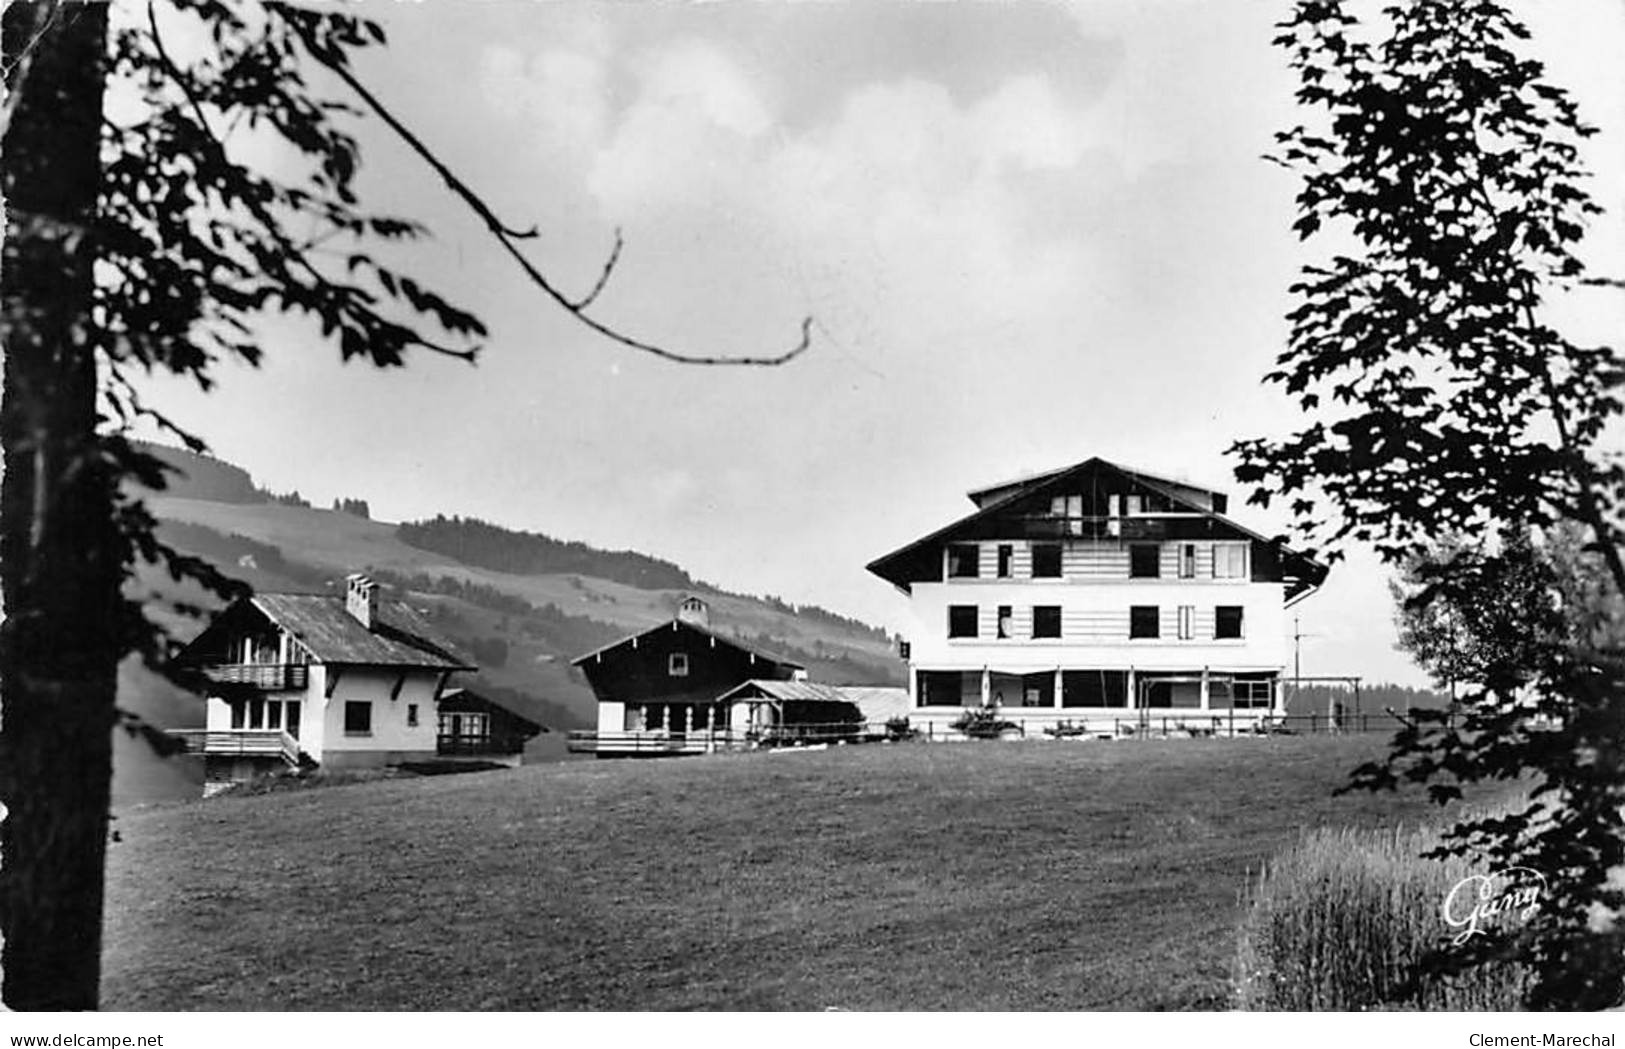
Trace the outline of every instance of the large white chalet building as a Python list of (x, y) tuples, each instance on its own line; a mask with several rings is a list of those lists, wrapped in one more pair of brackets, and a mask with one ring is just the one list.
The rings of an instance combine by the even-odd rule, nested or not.
[(908, 650), (913, 723), (946, 726), (968, 707), (999, 707), (1007, 720), (1123, 732), (1173, 726), (1199, 728), (1247, 727), (1282, 710), (1279, 683), (1287, 659), (1284, 609), (1318, 589), (1326, 567), (1227, 518), (1227, 496), (1095, 458), (1066, 468), (968, 493), (976, 511), (870, 564), (868, 569), (909, 595), (913, 617)]

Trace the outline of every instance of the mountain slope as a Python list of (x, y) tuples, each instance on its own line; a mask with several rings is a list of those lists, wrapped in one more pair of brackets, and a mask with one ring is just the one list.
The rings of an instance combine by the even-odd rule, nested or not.
[[(632, 551), (601, 551), (589, 546), (454, 517), (402, 527), (353, 513), (319, 509), (264, 494), (232, 466), (172, 449), (151, 448), (188, 476), (177, 477), (165, 493), (147, 495), (164, 539), (178, 548), (204, 557), (258, 589), (318, 592), (338, 587), (348, 572), (366, 571), (397, 595), (424, 610), (444, 633), (477, 655), (482, 674), (472, 687), (500, 691), (524, 713), (557, 730), (594, 724), (596, 702), (571, 660), (595, 648), (670, 619), (684, 593), (701, 592), (710, 604), (714, 629), (806, 664), (813, 678), (837, 684), (902, 683), (904, 669), (884, 631), (818, 609), (801, 614), (784, 602), (723, 592), (694, 580), (675, 564)], [(198, 467), (208, 483), (194, 486), (188, 477)], [(260, 493), (259, 501), (245, 501), (244, 488)], [(177, 628), (184, 637), (202, 627)]]

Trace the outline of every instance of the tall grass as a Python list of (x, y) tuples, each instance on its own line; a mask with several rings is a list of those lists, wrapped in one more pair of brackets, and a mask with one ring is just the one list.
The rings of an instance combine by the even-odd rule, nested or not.
[(1271, 859), (1245, 888), (1235, 971), (1236, 1005), (1244, 1010), (1368, 1010), (1372, 1009), (1509, 1010), (1520, 1009), (1528, 975), (1520, 965), (1479, 966), (1455, 977), (1430, 976), (1407, 989), (1417, 963), (1430, 951), (1446, 944), (1452, 931), (1442, 921), (1441, 906), (1452, 886), (1475, 870), (1464, 860), (1423, 860), (1419, 855), (1437, 843), (1438, 832), (1424, 829), (1388, 830), (1323, 829), (1306, 835), (1297, 845)]

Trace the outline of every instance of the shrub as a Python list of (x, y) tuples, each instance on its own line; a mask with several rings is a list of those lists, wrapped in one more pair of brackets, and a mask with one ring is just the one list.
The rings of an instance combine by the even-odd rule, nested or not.
[(999, 739), (1004, 732), (1017, 729), (1017, 723), (1003, 719), (997, 708), (968, 708), (949, 726), (974, 739)]
[(1422, 957), (1447, 943), (1451, 931), (1442, 922), (1441, 905), (1453, 886), (1475, 870), (1464, 860), (1423, 860), (1419, 855), (1438, 841), (1435, 831), (1372, 831), (1320, 829), (1267, 863), (1243, 892), (1244, 915), (1238, 941), (1235, 975), (1237, 1007), (1248, 1010), (1366, 1010), (1370, 1009), (1507, 1010), (1520, 1009), (1529, 971), (1510, 962), (1482, 965), (1451, 978), (1431, 976), (1410, 985)]
[(918, 734), (918, 730), (913, 728), (907, 716), (897, 716), (888, 719), (885, 723), (885, 738), (890, 741), (899, 742), (914, 739)]

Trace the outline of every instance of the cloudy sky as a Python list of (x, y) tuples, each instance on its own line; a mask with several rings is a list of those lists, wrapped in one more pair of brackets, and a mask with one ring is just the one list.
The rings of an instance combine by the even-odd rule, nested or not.
[[(493, 335), (477, 368), (428, 357), (389, 375), (337, 363), (337, 352), (297, 326), (268, 322), (263, 370), (227, 369), (211, 397), (165, 389), (165, 404), (271, 489), (368, 498), (375, 516), (397, 521), (445, 512), (663, 556), (726, 588), (775, 593), (901, 628), (906, 601), (863, 564), (968, 511), (967, 488), (1097, 455), (1234, 492), (1228, 443), (1295, 423), (1285, 400), (1259, 381), (1284, 342), (1285, 288), (1307, 256), (1290, 235), (1292, 176), (1262, 161), (1273, 132), (1294, 121), (1291, 78), (1269, 40), (1285, 2), (896, 3), (373, 3), (365, 11), (386, 24), (392, 46), (359, 62), (365, 80), (514, 225), (541, 225), (531, 256), (569, 289), (590, 287), (618, 226), (628, 240), (624, 260), (596, 313), (623, 330), (688, 352), (760, 354), (792, 346), (803, 314), (816, 318), (813, 350), (780, 370), (681, 368), (606, 343), (560, 316), (524, 279), (428, 170), (380, 131), (365, 132), (364, 190), (372, 203), (426, 220), (437, 236), (413, 250), (417, 269), (486, 319)], [(1598, 259), (1625, 259), (1625, 2), (1548, 0), (1526, 4), (1542, 56), (1604, 132), (1591, 146), (1608, 215), (1593, 233)], [(1421, 682), (1393, 645), (1384, 575), (1356, 550), (1322, 593), (1301, 606), (1305, 672)], [(1597, 295), (1566, 307), (1577, 325), (1601, 333), (1625, 323), (1622, 303)], [(1242, 521), (1275, 532), (1280, 519), (1242, 509)]]

